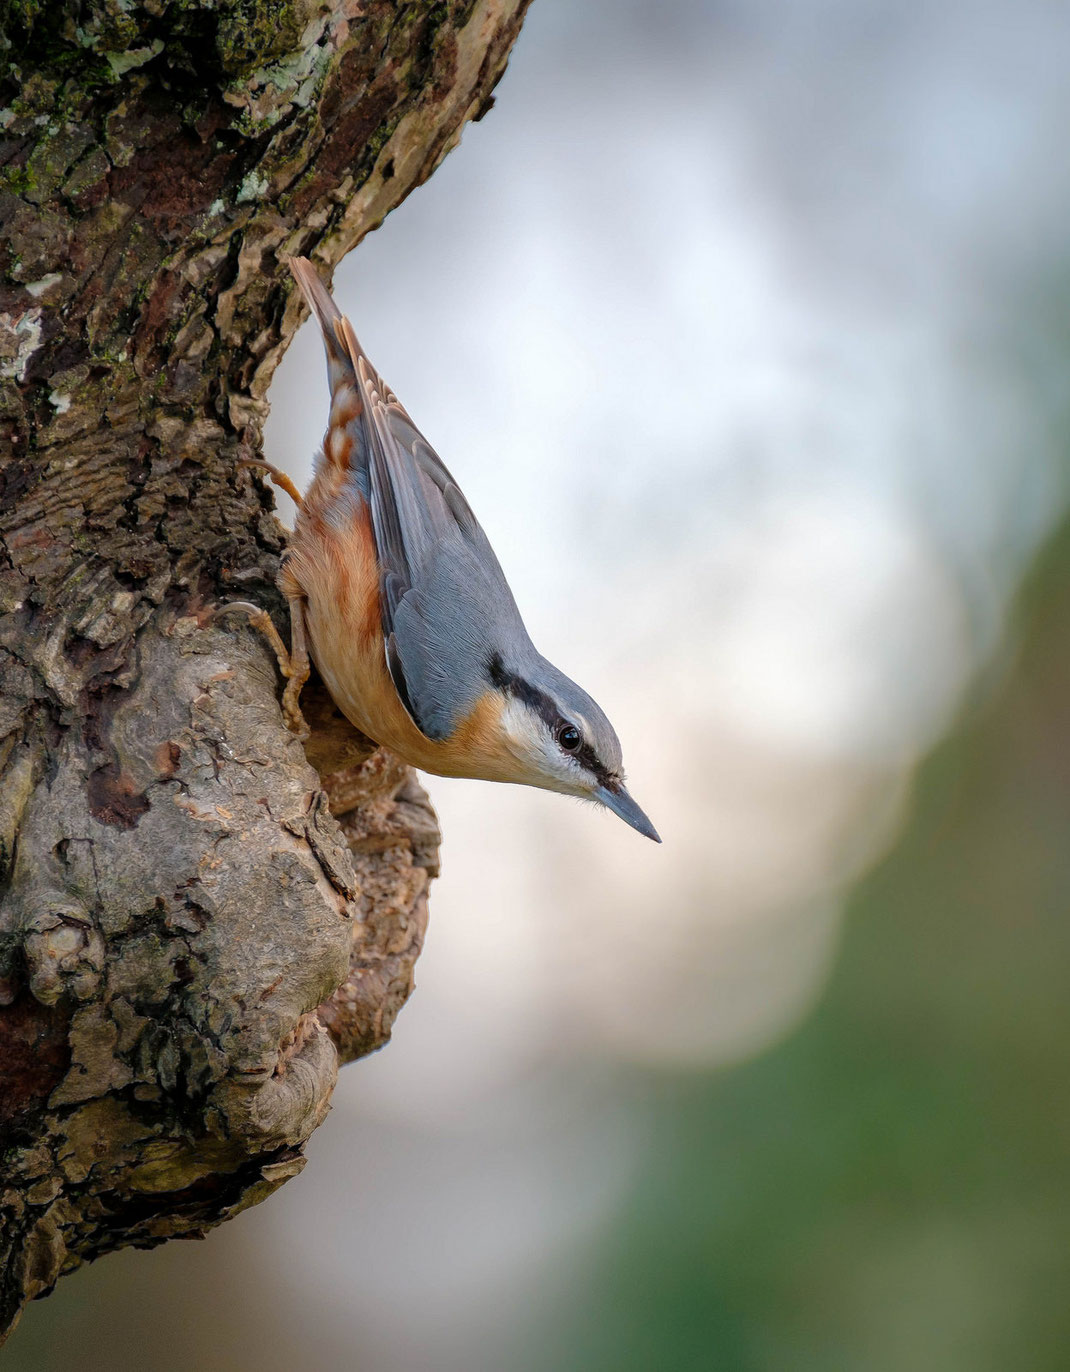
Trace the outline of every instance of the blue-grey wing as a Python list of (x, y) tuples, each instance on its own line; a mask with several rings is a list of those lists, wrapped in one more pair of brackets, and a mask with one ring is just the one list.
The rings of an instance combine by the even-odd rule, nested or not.
[(498, 560), (464, 496), (443, 463), (368, 362), (346, 322), (347, 339), (364, 401), (360, 418), (373, 530), (380, 567), (380, 605), (387, 664), (398, 694), (418, 728), (430, 739), (446, 738), (488, 685), (487, 663), (504, 646), (520, 651), (529, 640)]
[[(352, 329), (307, 259), (293, 258), (289, 265), (303, 296), (319, 320), (327, 354), (334, 425), (336, 404), (350, 442), (336, 455), (329, 441), (324, 456), (346, 467), (369, 504), (380, 572), (380, 607), (387, 665), (398, 694), (416, 725), (431, 739), (446, 738), (488, 686), (488, 664), (504, 654), (515, 663), (532, 649), (504, 575), (484, 533), (453, 478), (369, 362)], [(355, 381), (360, 401), (351, 417), (352, 396), (346, 394)]]

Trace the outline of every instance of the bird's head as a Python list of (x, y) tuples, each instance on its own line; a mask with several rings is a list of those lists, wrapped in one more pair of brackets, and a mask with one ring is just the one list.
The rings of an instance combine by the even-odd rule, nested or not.
[(597, 703), (575, 683), (534, 652), (523, 665), (513, 668), (496, 655), (487, 666), (492, 689), (502, 698), (499, 746), (506, 750), (515, 769), (514, 781), (594, 801), (609, 809), (642, 834), (660, 843), (656, 830), (624, 786), (621, 747), (613, 727)]

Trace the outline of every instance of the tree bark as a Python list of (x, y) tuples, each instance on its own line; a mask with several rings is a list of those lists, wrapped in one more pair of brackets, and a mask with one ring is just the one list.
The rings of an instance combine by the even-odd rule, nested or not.
[(353, 731), (313, 680), (304, 699), (313, 734), (304, 748), (283, 727), (274, 659), (239, 617), (213, 623), (212, 608), (234, 597), (263, 603), (286, 629), (274, 580), (285, 537), (260, 477), (238, 463), (259, 454), (269, 381), (303, 313), (281, 258), (301, 252), (329, 269), (439, 164), (467, 121), (486, 111), (529, 1), (268, 0), (0, 0), (0, 223), (0, 1307), (0, 1330), (63, 1273), (109, 1250), (199, 1234), (268, 1194), (303, 1166), (302, 1146), (326, 1113), (339, 1064), (380, 1047), (411, 987), (439, 845), (434, 814), (410, 770)]

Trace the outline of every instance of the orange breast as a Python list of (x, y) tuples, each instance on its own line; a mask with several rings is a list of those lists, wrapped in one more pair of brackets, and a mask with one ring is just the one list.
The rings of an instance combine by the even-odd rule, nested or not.
[[(386, 664), (381, 625), (378, 566), (368, 506), (341, 469), (325, 462), (308, 490), (297, 520), (282, 578), (284, 592), (304, 595), (310, 653), (335, 703), (356, 726), (375, 741), (390, 748), (410, 764), (437, 774), (512, 780), (516, 763), (502, 748), (500, 721), (503, 701), (490, 689), (480, 697), (449, 739), (438, 742), (429, 739), (416, 727), (398, 696)], [(349, 516), (342, 521), (336, 515), (344, 509)]]

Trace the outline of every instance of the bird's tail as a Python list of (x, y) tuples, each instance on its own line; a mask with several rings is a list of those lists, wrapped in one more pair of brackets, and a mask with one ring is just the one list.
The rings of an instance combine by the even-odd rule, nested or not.
[(347, 334), (352, 335), (352, 329), (345, 330), (346, 321), (309, 260), (303, 257), (288, 258), (289, 268), (306, 302), (319, 322), (327, 356), (330, 387), (333, 395), (343, 380), (351, 380), (353, 375), (353, 360), (350, 355)]
[(289, 258), (288, 265), (304, 298), (320, 323), (327, 359), (331, 401), (330, 417), (323, 447), (324, 456), (331, 464), (344, 470), (364, 470), (367, 460), (367, 436), (364, 426), (368, 397), (367, 390), (370, 379), (381, 388), (382, 384), (371, 368), (348, 319), (340, 311), (309, 260), (302, 257)]
[(324, 334), (330, 338), (334, 337), (334, 321), (341, 319), (341, 313), (327, 289), (322, 283), (311, 262), (305, 257), (292, 257), (287, 260), (289, 268), (306, 302), (318, 318)]

